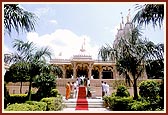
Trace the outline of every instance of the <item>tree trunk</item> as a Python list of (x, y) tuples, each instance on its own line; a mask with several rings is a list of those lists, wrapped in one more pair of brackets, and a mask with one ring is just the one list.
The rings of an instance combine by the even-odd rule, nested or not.
[(29, 86), (28, 99), (30, 102), (31, 100), (31, 89), (32, 83), (32, 79), (30, 77), (30, 81), (28, 82), (30, 82)]
[(20, 94), (22, 94), (22, 82), (21, 80), (20, 90)]
[(137, 86), (137, 79), (134, 78), (134, 82), (133, 86), (134, 90), (134, 98), (132, 99), (137, 100), (138, 99), (138, 95)]

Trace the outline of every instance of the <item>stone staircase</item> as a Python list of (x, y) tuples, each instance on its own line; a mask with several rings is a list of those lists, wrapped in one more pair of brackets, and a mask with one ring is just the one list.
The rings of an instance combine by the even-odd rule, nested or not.
[[(104, 107), (103, 104), (103, 100), (100, 98), (88, 99), (87, 97), (88, 104), (88, 108), (103, 108)], [(63, 103), (65, 106), (65, 108), (75, 108), (76, 106), (77, 99), (67, 99), (69, 100), (64, 99), (63, 102)], [(85, 104), (84, 102), (83, 104)]]

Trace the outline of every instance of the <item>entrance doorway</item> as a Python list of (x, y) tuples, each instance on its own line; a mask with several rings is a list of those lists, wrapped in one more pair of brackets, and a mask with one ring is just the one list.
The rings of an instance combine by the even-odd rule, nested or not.
[(87, 67), (78, 67), (77, 70), (77, 77), (84, 76), (86, 79), (88, 76), (88, 71)]
[(102, 73), (103, 77), (102, 75), (102, 79), (113, 79), (113, 72), (108, 70), (104, 70)]

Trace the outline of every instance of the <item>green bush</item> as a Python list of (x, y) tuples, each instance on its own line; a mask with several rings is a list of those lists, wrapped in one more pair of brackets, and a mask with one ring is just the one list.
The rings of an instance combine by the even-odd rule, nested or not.
[(63, 103), (62, 105), (63, 101), (61, 95), (60, 97), (58, 96), (56, 97), (45, 98), (41, 99), (41, 102), (46, 102), (47, 104), (47, 109), (45, 110), (50, 111), (58, 111), (63, 109)]
[(139, 91), (139, 95), (144, 98), (150, 101), (155, 101), (159, 95), (159, 92), (160, 90), (158, 82), (151, 80), (146, 80), (148, 81), (144, 81), (140, 83)]
[(128, 104), (131, 106), (131, 110), (134, 111), (146, 111), (150, 110), (150, 103), (146, 101), (133, 101), (135, 102)]
[(160, 98), (159, 104), (162, 110), (163, 108), (164, 110), (164, 81), (160, 82), (162, 83), (159, 83), (160, 90), (159, 94)]
[(46, 111), (47, 105), (48, 104), (44, 102), (30, 101), (26, 101), (27, 104), (32, 105), (37, 105), (38, 106), (37, 111)]
[(130, 96), (130, 94), (125, 86), (121, 85), (119, 86), (118, 86), (116, 94), (116, 96), (122, 97), (126, 97)]
[(23, 103), (28, 100), (27, 94), (11, 94), (10, 97), (10, 101), (9, 102), (10, 104), (19, 103)]
[(131, 110), (131, 105), (129, 104), (133, 102), (133, 98), (131, 97), (109, 97), (109, 108), (114, 111), (127, 111)]
[(48, 96), (53, 97), (57, 97), (58, 93), (59, 93), (58, 90), (59, 89), (53, 89), (50, 91), (50, 95)]
[(111, 96), (103, 96), (103, 103), (105, 107), (109, 107), (109, 97)]
[(4, 83), (4, 110), (7, 106), (9, 102), (10, 104), (10, 96), (6, 86), (6, 83)]
[(31, 105), (24, 103), (20, 104), (16, 103), (14, 104), (8, 105), (6, 109), (4, 110), (7, 111), (37, 111), (38, 110), (38, 106), (36, 105)]

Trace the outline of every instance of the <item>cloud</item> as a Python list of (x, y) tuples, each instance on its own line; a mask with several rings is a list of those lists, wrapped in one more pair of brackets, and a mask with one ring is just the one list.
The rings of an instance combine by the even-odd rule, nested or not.
[[(92, 58), (97, 58), (97, 52), (99, 47), (95, 45), (91, 45), (90, 40), (91, 38), (87, 35), (80, 35), (80, 36), (76, 34), (70, 30), (66, 29), (58, 29), (54, 31), (56, 32), (50, 33), (52, 34), (47, 34), (40, 36), (39, 37), (38, 33), (32, 32), (27, 34), (27, 40), (32, 42), (36, 44), (37, 47), (49, 47), (51, 50), (53, 54), (52, 58), (61, 58), (68, 59), (72, 57), (73, 55), (80, 54), (80, 50), (84, 41), (84, 37), (85, 39), (85, 45), (86, 53), (92, 55)], [(63, 56), (59, 57), (60, 53)]]
[(50, 20), (49, 22), (53, 24), (57, 24), (56, 25), (58, 24), (57, 20)]
[(11, 52), (10, 48), (6, 45), (4, 43), (3, 49), (3, 53), (6, 54), (12, 53)]
[(50, 10), (50, 8), (48, 7), (44, 8), (38, 8), (33, 12), (39, 17), (44, 14), (48, 14), (48, 13)]

